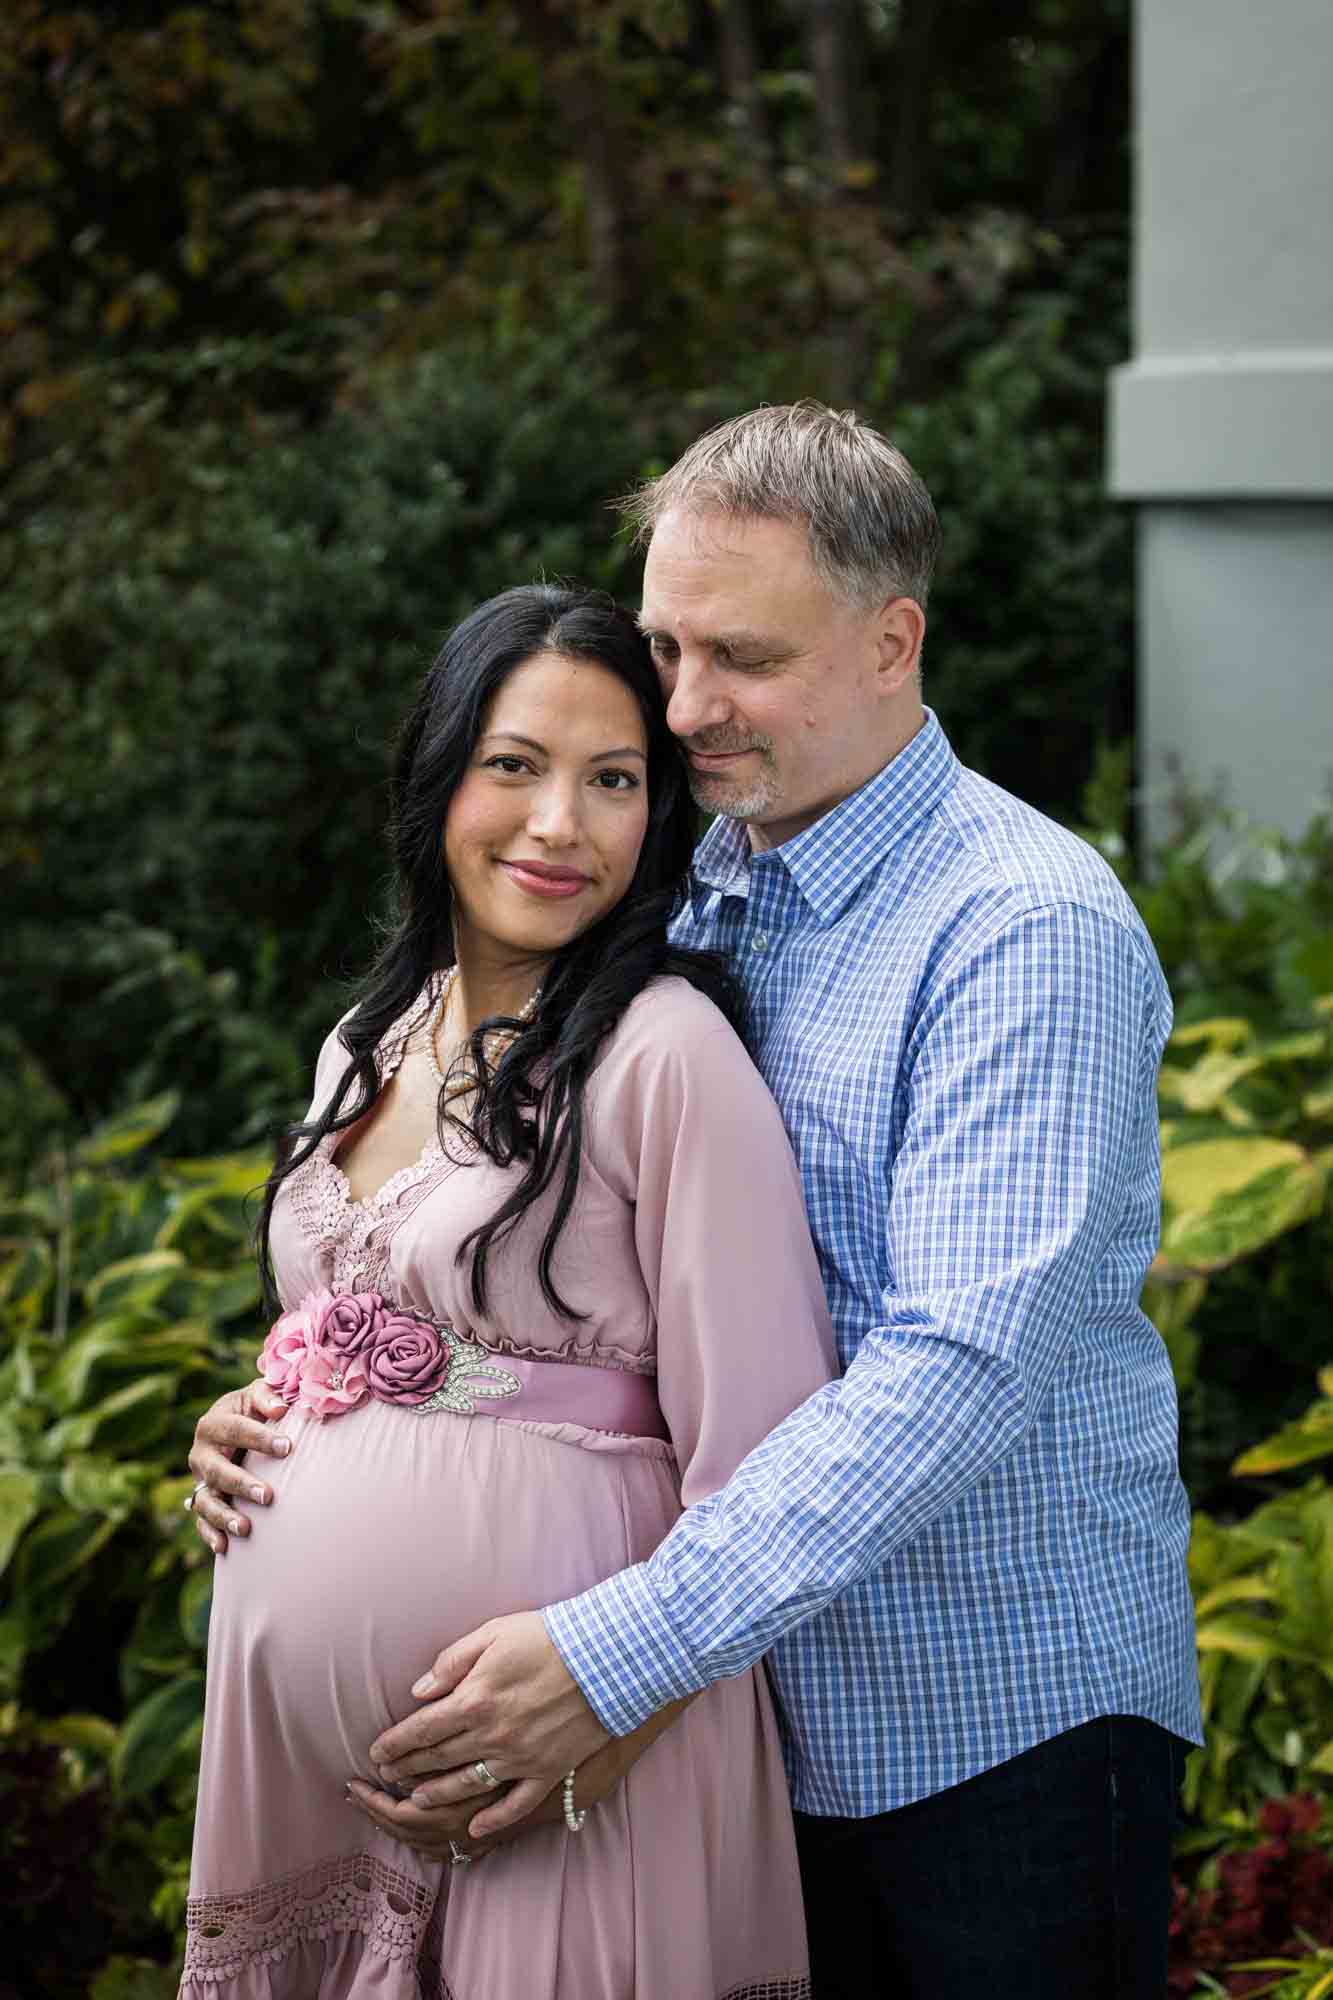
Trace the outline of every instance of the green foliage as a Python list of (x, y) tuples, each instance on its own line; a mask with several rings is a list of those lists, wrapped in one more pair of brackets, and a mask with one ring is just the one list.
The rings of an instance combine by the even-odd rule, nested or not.
[[(178, 1923), (189, 1841), (200, 1725), (210, 1569), (181, 1501), (191, 1486), (184, 1465), (198, 1414), (225, 1390), (252, 1378), (258, 1284), (248, 1238), (247, 1205), (267, 1166), (259, 1154), (145, 1164), (145, 1155), (172, 1123), (177, 1101), (169, 1094), (126, 1110), (50, 1161), (28, 1194), (9, 1200), (0, 1218), (0, 1306), (8, 1336), (0, 1371), (0, 1571), (5, 1579), (0, 1631), (0, 1693), (18, 1735), (0, 1743), (0, 1788), (11, 1782), (19, 1799), (38, 1765), (47, 1773), (39, 1812), (56, 1816), (75, 1842), (68, 1884), (56, 1874), (39, 1923), (24, 1945), (35, 1990), (60, 1992), (63, 1972), (41, 1970), (64, 1921), (131, 1954), (103, 1974), (107, 1992), (158, 1994), (166, 1974), (132, 1953), (157, 1947)], [(90, 1867), (74, 1830), (93, 1828), (98, 1881), (115, 1857), (104, 1898), (83, 1922)], [(36, 1841), (64, 1840), (54, 1822)], [(13, 1720), (35, 1710), (41, 1724)]]
[(1297, 1421), (1241, 1454), (1233, 1467), (1235, 1474), (1252, 1476), (1293, 1469), (1333, 1453), (1333, 1367), (1321, 1370), (1318, 1380), (1323, 1394)]
[(1310, 1376), (1326, 1362), (1333, 1268), (1333, 821), (1323, 816), (1295, 840), (1184, 797), (1180, 837), (1153, 856), (1146, 881), (1132, 876), (1129, 860), (1129, 766), (1123, 753), (1103, 752), (1085, 796), (1082, 829), (1118, 870), (1146, 919), (1170, 984), (1178, 1022), (1161, 1073), (1164, 1216), (1162, 1251), (1151, 1272), (1144, 1302), (1172, 1354), (1181, 1395), (1182, 1469), (1195, 1502), (1221, 1515), (1249, 1509), (1253, 1494), (1232, 1476), (1233, 1460), (1256, 1436), (1296, 1422), (1308, 1400)]
[[(338, 982), (365, 962), (384, 894), (386, 783), (392, 738), (445, 628), (495, 590), (545, 573), (613, 587), (629, 573), (605, 504), (640, 462), (631, 409), (607, 378), (605, 340), (585, 321), (552, 338), (456, 347), (394, 379), (370, 412), (338, 419), (305, 441), (240, 457), (173, 444), (140, 501), (113, 506), (114, 464), (79, 498), (50, 496), (0, 530), (0, 617), (9, 777), (0, 811), (0, 855), (11, 877), (7, 1021), (42, 1083), (34, 1118), (41, 1131), (87, 1120), (171, 1083), (182, 1104), (173, 1144), (205, 1149), (245, 1143), (295, 1111), (311, 1047), (340, 1010)], [(71, 1036), (69, 1022), (97, 1020), (96, 1032)]]
[(1262, 1033), (1244, 1016), (1226, 1015), (1191, 1022), (1175, 1031), (1161, 1072), (1163, 1221), (1162, 1248), (1150, 1274), (1145, 1303), (1171, 1351), (1182, 1396), (1184, 1468), (1192, 1490), (1215, 1506), (1236, 1504), (1226, 1487), (1232, 1459), (1258, 1427), (1275, 1428), (1294, 1420), (1307, 1395), (1309, 1375), (1327, 1353), (1327, 1322), (1333, 1267), (1333, 1006), (1322, 996), (1284, 1033)]
[(895, 377), (884, 385), (882, 410), (870, 407), (930, 486), (943, 527), (940, 573), (931, 603), (924, 667), (926, 690), (962, 759), (1045, 810), (1069, 814), (1101, 740), (1122, 736), (1128, 727), (1126, 663), (1133, 655), (1131, 522), (1105, 498), (1101, 409), (1107, 370), (1125, 353), (1126, 244), (1110, 232), (1073, 242), (1019, 228), (1002, 237), (1016, 265), (924, 355), (927, 398), (900, 400)]
[(1205, 1513), (1196, 1514), (1190, 1552), (1191, 1583), (1194, 1591), (1207, 1745), (1191, 1757), (1186, 1784), (1186, 1809), (1208, 1828), (1239, 1824), (1264, 1799), (1301, 1787), (1326, 1788), (1333, 1777), (1333, 1493), (1318, 1479), (1266, 1502), (1240, 1522), (1224, 1525)]

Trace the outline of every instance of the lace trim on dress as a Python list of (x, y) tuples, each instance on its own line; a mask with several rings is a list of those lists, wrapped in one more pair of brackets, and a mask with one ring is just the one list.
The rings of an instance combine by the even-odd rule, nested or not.
[(415, 1962), (435, 1901), (435, 1892), (369, 1854), (354, 1854), (335, 1858), (256, 1890), (237, 1895), (191, 1899), (187, 1904), (187, 1939), (182, 1978), (211, 1984), (235, 1977), (252, 1965), (276, 1963), (299, 1944), (343, 1933), (356, 1933), (391, 1960)]
[[(813, 1990), (810, 1979), (802, 1974), (778, 1980), (734, 1986), (717, 1996), (717, 2000), (812, 2000)], [(419, 1963), (422, 1985), (423, 2000), (462, 2000), (448, 1983), (434, 1950), (429, 1944), (423, 1949)], [(484, 1996), (477, 1995), (475, 2000), (484, 2000)]]
[[(457, 1134), (457, 1151), (446, 1151), (434, 1136), (413, 1163), (394, 1172), (371, 1197), (354, 1201), (346, 1174), (332, 1156), (344, 1132), (329, 1134), (283, 1185), (298, 1227), (327, 1270), (323, 1280), (333, 1291), (391, 1293), (391, 1244), (398, 1229), (427, 1195), (474, 1150), (463, 1133)], [(574, 1334), (556, 1346), (533, 1344), (497, 1337), (486, 1342), (492, 1352), (538, 1361), (565, 1361), (652, 1377), (657, 1372), (655, 1355), (639, 1353)], [(438, 983), (432, 981), (411, 1008), (387, 1031), (376, 1053), (382, 1089), (397, 1071), (411, 1036), (438, 997)]]
[(333, 1291), (388, 1291), (391, 1239), (403, 1221), (457, 1161), (446, 1156), (437, 1139), (430, 1141), (417, 1161), (393, 1174), (370, 1199), (353, 1201), (345, 1175), (329, 1155), (339, 1135), (329, 1135), (306, 1162), (290, 1176), (287, 1185), (296, 1222), (317, 1252), (330, 1265), (326, 1281)]
[(730, 1988), (717, 2000), (811, 2000), (813, 1990), (810, 1979), (806, 1976), (796, 1976), (757, 1984), (747, 1984)]
[[(359, 1201), (352, 1198), (347, 1177), (332, 1155), (344, 1133), (328, 1134), (308, 1160), (289, 1177), (286, 1187), (297, 1224), (320, 1256), (328, 1260), (330, 1289), (352, 1291), (386, 1290), (391, 1240), (397, 1228), (441, 1176), (459, 1162), (446, 1155), (437, 1136), (428, 1142), (416, 1161), (393, 1173), (372, 1196)], [(376, 1051), (381, 1090), (400, 1067), (410, 1036), (438, 995), (433, 981), (408, 1011), (387, 1032)]]

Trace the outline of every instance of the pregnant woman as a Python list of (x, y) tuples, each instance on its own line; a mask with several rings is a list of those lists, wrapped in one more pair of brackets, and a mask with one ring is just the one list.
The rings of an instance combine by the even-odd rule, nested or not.
[[(201, 1422), (194, 1504), (216, 1563), (183, 2000), (801, 2000), (810, 1993), (794, 1845), (774, 1714), (760, 1671), (720, 1683), (580, 1766), (514, 1840), (457, 1867), (405, 1843), (348, 1799), (349, 1778), (378, 1785), (368, 1746), (414, 1707), (412, 1689), (443, 1647), (491, 1617), (569, 1596), (651, 1553), (685, 1506), (720, 1486), (751, 1447), (833, 1372), (833, 1343), (794, 1163), (778, 1113), (737, 1035), (735, 989), (719, 961), (671, 948), (665, 926), (686, 879), (693, 827), (688, 792), (647, 649), (631, 619), (602, 596), (533, 585), (484, 604), (445, 641), (404, 731), (392, 793), (400, 919), (357, 1004), (323, 1045), (309, 1112), (271, 1178), (260, 1237), (277, 1322), (263, 1350), (268, 1403), (247, 1394)], [(236, 1410), (281, 1409), (267, 1436), (271, 1506), (247, 1510), (258, 1459), (233, 1464), (208, 1438), (257, 1439)]]

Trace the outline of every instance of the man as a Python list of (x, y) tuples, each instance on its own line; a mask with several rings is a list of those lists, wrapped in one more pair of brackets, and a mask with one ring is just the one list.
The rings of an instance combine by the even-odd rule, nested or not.
[(614, 1736), (767, 1652), (784, 1724), (818, 1997), (986, 1995), (994, 2000), (1156, 2000), (1164, 1992), (1170, 1846), (1184, 1743), (1200, 1733), (1173, 1380), (1162, 1344), (1136, 1303), (1159, 1223), (1155, 1076), (1171, 1013), (1159, 967), (1132, 905), (1092, 850), (959, 764), (919, 692), (924, 609), (938, 532), (928, 494), (899, 453), (856, 418), (806, 403), (749, 413), (703, 438), (631, 508), (648, 541), (642, 615), (701, 805), (718, 816), (701, 845), (680, 939), (728, 952), (747, 979), (757, 1059), (782, 1109), (799, 1162), (845, 1371), (758, 1446), (724, 1489), (688, 1511), (651, 1560), (543, 1613), (496, 1620), (442, 1654), (416, 1691), (424, 1706), (371, 1746), (389, 1787), (416, 1781), (418, 1804), (443, 1809), (477, 1789), (476, 1763), (513, 1787), (470, 1821), (476, 1837), (513, 1827), (568, 1772)]

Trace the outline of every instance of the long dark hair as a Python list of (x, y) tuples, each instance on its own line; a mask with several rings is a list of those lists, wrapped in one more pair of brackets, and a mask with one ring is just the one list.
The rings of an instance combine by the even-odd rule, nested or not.
[[(459, 1259), (471, 1255), (471, 1298), (479, 1315), (486, 1309), (489, 1254), (550, 1187), (558, 1192), (537, 1261), (541, 1288), (549, 1306), (568, 1319), (586, 1318), (559, 1295), (551, 1276), (554, 1249), (571, 1211), (579, 1178), (588, 1079), (600, 1048), (639, 991), (662, 974), (679, 974), (710, 997), (739, 1030), (744, 1014), (740, 985), (720, 956), (674, 947), (666, 929), (683, 898), (696, 827), (682, 754), (669, 730), (651, 654), (633, 619), (603, 593), (536, 583), (511, 589), (482, 604), (448, 635), (429, 670), (400, 738), (391, 785), (390, 835), (397, 885), (398, 919), (338, 1035), (350, 1058), (329, 1101), (314, 1119), (289, 1127), (266, 1186), (258, 1230), (258, 1252), (266, 1305), (278, 1309), (269, 1243), (273, 1206), (279, 1188), (330, 1132), (344, 1130), (364, 1117), (382, 1089), (375, 1051), (433, 978), (454, 962), (451, 887), (444, 859), (443, 826), (451, 800), (469, 764), (491, 700), (514, 669), (543, 651), (596, 662), (622, 680), (638, 702), (647, 735), (648, 824), (634, 877), (623, 900), (554, 955), (530, 1019), (494, 1017), (472, 1033), (464, 1060), (477, 1085), (462, 1117), (447, 1078), (436, 1111), (442, 1145), (452, 1124), (502, 1167), (520, 1163), (525, 1170), (498, 1210), (460, 1245)], [(498, 1028), (512, 1036), (498, 1057), (487, 1058), (485, 1041)]]

